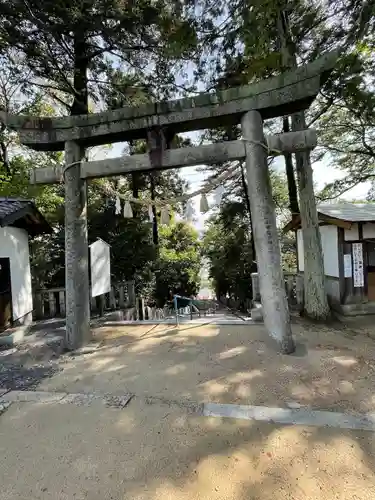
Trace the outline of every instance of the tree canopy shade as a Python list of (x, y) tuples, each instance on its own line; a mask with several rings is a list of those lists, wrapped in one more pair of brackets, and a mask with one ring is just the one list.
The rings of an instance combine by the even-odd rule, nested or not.
[[(276, 77), (289, 68), (313, 61), (322, 53), (339, 47), (341, 53), (340, 64), (306, 117), (307, 124), (319, 128), (321, 141), (320, 157), (328, 152), (328, 161), (348, 173), (343, 181), (327, 188), (323, 196), (332, 196), (373, 175), (374, 142), (373, 137), (374, 78), (372, 65), (374, 16), (373, 1), (327, 0), (311, 2), (304, 0), (235, 0), (231, 2), (204, 0), (175, 2), (171, 0), (69, 0), (65, 2), (46, 0), (0, 0), (0, 52), (8, 81), (16, 82), (22, 95), (17, 109), (12, 110), (7, 97), (0, 99), (2, 110), (19, 113), (29, 108), (34, 114), (77, 115), (100, 110), (114, 110), (127, 105), (146, 105), (152, 100), (180, 97), (193, 74), (200, 89), (219, 90), (255, 83), (263, 78)], [(136, 264), (133, 271), (152, 269), (144, 262), (160, 262), (169, 274), (168, 265), (179, 260), (160, 242), (160, 257), (152, 256), (154, 248), (149, 239), (149, 224), (140, 210), (133, 222), (111, 220), (113, 200), (100, 202), (100, 182), (91, 184), (92, 208), (98, 207), (96, 215), (89, 212), (89, 229), (92, 233), (109, 230), (103, 237), (112, 239), (123, 270), (126, 262), (121, 260), (123, 240), (119, 228), (126, 229), (146, 252), (128, 256)], [(26, 175), (31, 165), (46, 165), (49, 161), (62, 162), (59, 156), (39, 154), (32, 157), (19, 150), (9, 155), (11, 135), (3, 126), (0, 132), (0, 163), (3, 191), (10, 194), (29, 193), (31, 189), (26, 184)], [(241, 204), (241, 209), (234, 218), (228, 244), (243, 237), (239, 229), (250, 226), (244, 169), (239, 168), (226, 184), (226, 207), (217, 224), (212, 222), (209, 232), (227, 222)], [(312, 178), (307, 176), (309, 162), (300, 156), (294, 165), (292, 158), (285, 156), (289, 193), (289, 205), (293, 213), (313, 208)], [(166, 192), (177, 193), (186, 188), (177, 174), (171, 172), (128, 176), (125, 187), (136, 196), (164, 197)], [(33, 191), (57, 221), (61, 223), (63, 192), (60, 186)], [(253, 255), (251, 238), (247, 235), (239, 258), (236, 253), (230, 276), (232, 290), (236, 283), (235, 272), (247, 279), (247, 259), (252, 259), (247, 243)], [(223, 122), (223, 130), (209, 131), (210, 140), (218, 141), (239, 139), (240, 129)], [(275, 131), (286, 130), (299, 125), (289, 117), (265, 124)], [(283, 207), (277, 189), (285, 195), (283, 178), (274, 180), (274, 200)], [(129, 152), (144, 147), (144, 143), (129, 138)], [(211, 169), (210, 175), (215, 178), (223, 165)], [(154, 223), (154, 243), (158, 242), (158, 230)], [(52, 112), (40, 109), (53, 103)], [(51, 248), (57, 249), (60, 242), (57, 237)], [(316, 244), (312, 253), (318, 256), (320, 248)], [(221, 229), (215, 232), (220, 243)], [(311, 229), (309, 238), (317, 241)], [(299, 174), (296, 184), (295, 164)], [(0, 75), (0, 91), (4, 86)], [(131, 272), (127, 267), (124, 276)], [(47, 281), (55, 278), (47, 275)]]
[[(225, 12), (221, 33), (223, 45), (217, 50), (216, 66), (212, 73), (212, 81), (221, 88), (233, 85), (242, 85), (258, 79), (271, 76), (314, 59), (323, 52), (337, 47), (341, 52), (341, 62), (307, 117), (295, 114), (290, 118), (286, 117), (275, 125), (285, 131), (291, 128), (295, 130), (313, 124), (325, 129), (327, 151), (334, 152), (335, 143), (341, 143), (340, 150), (331, 155), (343, 163), (345, 156), (342, 145), (351, 133), (343, 134), (335, 126), (341, 120), (335, 111), (336, 119), (328, 117), (334, 103), (346, 107), (344, 96), (352, 98), (360, 89), (358, 76), (366, 77), (363, 53), (357, 49), (365, 42), (367, 46), (371, 44), (374, 22), (374, 2), (358, 2), (349, 0), (309, 2), (305, 0), (250, 0), (236, 0), (230, 4), (218, 3), (212, 4), (213, 17), (217, 15), (217, 8)], [(311, 252), (305, 262), (306, 313), (312, 317), (324, 318), (330, 313), (324, 291), (323, 265), (314, 198), (311, 164), (308, 153), (297, 153), (294, 166), (291, 156), (285, 155), (291, 212), (296, 213), (301, 212), (305, 245)], [(363, 131), (357, 134), (359, 142), (363, 138)], [(343, 183), (350, 186), (350, 175)], [(356, 106), (362, 118), (361, 106)], [(295, 169), (299, 177), (296, 183)]]
[(47, 92), (74, 115), (87, 112), (88, 94), (98, 103), (103, 89), (108, 86), (107, 72), (113, 72), (113, 64), (124, 65), (129, 73), (127, 91), (131, 95), (136, 87), (143, 85), (162, 88), (166, 91), (173, 89), (175, 72), (171, 69), (179, 59), (186, 57), (196, 45), (195, 21), (188, 7), (182, 3), (165, 0), (154, 2), (150, 0), (131, 1), (117, 0), (69, 0), (65, 1), (45, 0), (0, 0), (0, 49), (23, 59), (24, 64), (30, 69), (29, 82)]
[(209, 275), (212, 280), (215, 293), (218, 298), (228, 296), (240, 301), (244, 307), (246, 299), (251, 299), (251, 273), (254, 269), (253, 263), (254, 257), (252, 248), (251, 235), (249, 231), (249, 219), (246, 207), (243, 203), (233, 201), (224, 203), (218, 213), (210, 218), (203, 242), (203, 252), (208, 261)]
[[(243, 186), (240, 173), (237, 173), (226, 186), (226, 193), (218, 209), (209, 219), (206, 225), (206, 230), (203, 240), (203, 255), (207, 258), (209, 274), (217, 297), (228, 296), (235, 299), (244, 308), (247, 301), (252, 299), (251, 280), (251, 273), (256, 271), (256, 257), (252, 238), (250, 214), (246, 199), (246, 191)], [(288, 206), (288, 194), (285, 176), (271, 169), (271, 179), (274, 201), (278, 216), (283, 217)]]
[(190, 224), (183, 221), (176, 221), (169, 226), (160, 228), (160, 255), (155, 267), (155, 287), (154, 296), (159, 306), (163, 305), (166, 301), (171, 299), (171, 294), (176, 294), (188, 297), (196, 295), (199, 291), (201, 264), (202, 260), (201, 253), (201, 245), (198, 239), (198, 233)]

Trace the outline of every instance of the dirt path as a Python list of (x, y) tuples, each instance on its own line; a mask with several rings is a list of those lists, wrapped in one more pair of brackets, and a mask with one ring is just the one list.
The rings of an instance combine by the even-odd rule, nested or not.
[[(291, 404), (308, 408), (353, 414), (375, 411), (374, 380), (375, 341), (363, 336), (351, 337), (349, 331), (341, 332), (299, 324), (294, 326), (298, 348), (295, 356), (284, 356), (276, 353), (262, 326), (193, 326), (183, 325), (178, 329), (166, 325), (96, 329), (95, 336), (102, 346), (90, 354), (62, 358), (59, 363), (60, 371), (42, 381), (37, 390), (62, 395), (54, 398), (32, 398), (27, 402), (13, 402), (0, 417), (0, 500), (11, 500), (28, 498), (149, 500), (212, 499), (240, 500), (369, 499), (375, 498), (375, 433), (334, 428), (277, 425), (249, 420), (211, 418), (202, 416), (199, 403), (206, 402), (270, 406), (284, 408)], [(131, 393), (132, 399), (125, 404), (103, 404), (103, 394), (119, 398)], [(84, 393), (88, 398), (66, 396), (62, 393)]]

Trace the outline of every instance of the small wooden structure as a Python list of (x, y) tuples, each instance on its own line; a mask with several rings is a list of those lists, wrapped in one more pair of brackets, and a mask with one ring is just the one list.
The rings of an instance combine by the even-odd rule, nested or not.
[[(318, 216), (319, 220), (325, 271), (327, 292), (332, 308), (345, 315), (362, 314), (375, 314), (375, 204), (364, 204), (346, 203), (344, 204), (324, 204), (318, 205)], [(304, 246), (299, 216), (285, 226), (284, 231), (294, 230), (296, 234), (297, 246), (297, 264), (299, 273), (304, 273)]]
[(29, 249), (29, 236), (52, 232), (51, 227), (31, 201), (12, 198), (0, 198), (0, 331), (11, 325), (24, 324), (31, 321), (33, 307), (31, 285)]

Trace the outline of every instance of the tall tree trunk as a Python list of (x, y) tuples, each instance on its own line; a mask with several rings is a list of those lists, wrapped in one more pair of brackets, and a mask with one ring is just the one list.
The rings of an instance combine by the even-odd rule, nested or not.
[[(286, 171), (288, 186), (289, 202), (289, 206), (291, 213), (293, 219), (299, 213), (299, 209), (297, 191), (297, 187), (294, 172), (293, 161), (291, 153), (285, 153), (284, 155)], [(283, 132), (290, 132), (289, 119), (286, 115), (283, 118)]]
[(5, 171), (8, 176), (11, 176), (11, 171), (9, 161), (8, 150), (7, 145), (3, 137), (2, 138), (2, 134), (4, 134), (6, 128), (5, 124), (0, 124), (0, 161), (3, 165)]
[(86, 54), (86, 43), (84, 34), (77, 31), (74, 36), (74, 89), (75, 93), (73, 103), (71, 109), (71, 115), (88, 114), (88, 83), (87, 79), (88, 61)]
[(251, 214), (250, 201), (248, 193), (248, 189), (244, 171), (244, 167), (242, 161), (241, 164), (241, 178), (242, 186), (244, 191), (248, 213), (250, 225), (251, 237), (251, 243), (252, 259), (251, 272), (257, 272), (256, 257), (255, 243), (254, 239), (253, 228)]
[[(159, 241), (158, 238), (158, 228), (157, 215), (156, 208), (154, 204), (152, 204), (153, 221), (152, 221), (153, 243), (157, 246)], [(150, 188), (151, 200), (154, 201), (155, 199), (155, 183), (154, 174), (150, 172)]]
[[(324, 263), (316, 204), (313, 185), (313, 176), (309, 152), (295, 153), (298, 184), (300, 210), (304, 248), (304, 281), (305, 297), (304, 312), (308, 317), (318, 320), (324, 320), (330, 318), (330, 310), (325, 285)], [(296, 49), (289, 32), (287, 15), (283, 4), (280, 0), (277, 19), (278, 30), (282, 52), (283, 66), (287, 68), (297, 68)], [(296, 131), (306, 129), (305, 113), (303, 111), (292, 115), (292, 130)]]
[(131, 172), (132, 186), (132, 194), (133, 198), (139, 198), (139, 181), (138, 183), (139, 178), (139, 174), (134, 172), (132, 174)]
[[(65, 255), (66, 291), (66, 348), (75, 349), (88, 342), (90, 338), (90, 303), (88, 257), (87, 214), (87, 184), (80, 176), (80, 162), (84, 159), (85, 149), (75, 142), (71, 141), (65, 143)], [(77, 27), (74, 33), (74, 90), (73, 103), (71, 107), (71, 115), (88, 114), (88, 96), (87, 79), (88, 61), (86, 47), (85, 35), (81, 28)]]

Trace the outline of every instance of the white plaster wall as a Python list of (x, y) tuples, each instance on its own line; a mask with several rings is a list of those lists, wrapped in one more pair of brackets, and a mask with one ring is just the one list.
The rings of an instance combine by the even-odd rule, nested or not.
[(352, 225), (353, 226), (349, 229), (345, 229), (345, 237), (344, 235), (345, 241), (352, 241), (359, 240), (358, 224), (356, 223)]
[[(335, 277), (339, 277), (338, 245), (338, 237), (337, 226), (320, 226), (324, 264), (325, 275)], [(297, 232), (297, 240), (298, 262), (299, 271), (304, 271), (304, 256), (302, 232), (300, 228)]]
[(325, 274), (328, 276), (339, 277), (339, 271), (338, 248), (338, 231), (336, 226), (328, 225), (324, 226), (320, 226), (320, 230), (322, 243), (322, 247), (324, 258), (324, 264)]
[(24, 316), (32, 311), (32, 298), (31, 279), (29, 255), (29, 247), (28, 234), (25, 230), (11, 227), (0, 228), (0, 258), (10, 258), (11, 284), (12, 294), (13, 316), (14, 321), (20, 319)]
[(364, 239), (371, 238), (375, 238), (375, 224), (373, 223), (367, 223), (363, 224), (363, 237)]

